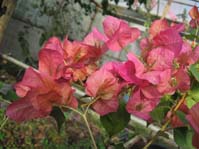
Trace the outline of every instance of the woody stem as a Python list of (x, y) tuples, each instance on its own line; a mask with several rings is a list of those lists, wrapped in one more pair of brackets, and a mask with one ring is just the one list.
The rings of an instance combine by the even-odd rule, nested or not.
[(151, 140), (145, 145), (143, 149), (147, 149), (157, 138), (159, 135), (160, 134), (165, 131), (167, 127), (171, 121), (174, 115), (179, 108), (185, 100), (186, 94), (184, 94), (180, 100), (179, 100), (177, 104), (172, 107), (172, 113), (170, 117), (169, 118), (161, 128)]

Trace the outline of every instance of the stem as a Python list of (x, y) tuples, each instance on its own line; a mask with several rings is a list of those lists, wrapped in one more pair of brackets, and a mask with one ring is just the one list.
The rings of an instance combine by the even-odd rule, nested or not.
[(8, 120), (8, 117), (6, 117), (6, 118), (2, 123), (0, 126), (0, 131), (7, 122)]
[(25, 69), (30, 68), (28, 67), (31, 67), (26, 64), (12, 57), (5, 54), (0, 54), (0, 56), (4, 59), (17, 65)]
[(84, 113), (85, 116), (87, 114), (89, 107), (99, 99), (99, 97), (96, 98), (92, 101), (88, 103), (88, 107), (87, 105), (85, 112)]
[(0, 98), (0, 103), (1, 101), (8, 104), (11, 104), (11, 102), (6, 100), (2, 98)]
[[(91, 138), (94, 148), (95, 149), (97, 149), (97, 146), (93, 135), (92, 131), (90, 127), (86, 116), (87, 112), (88, 109), (85, 109), (87, 110), (83, 113), (71, 107), (67, 106), (63, 106), (61, 107), (67, 108), (75, 112), (80, 115), (83, 119), (86, 125), (89, 132), (89, 134)], [(88, 108), (91, 104), (90, 104), (86, 107)]]
[(169, 118), (161, 128), (151, 140), (145, 145), (143, 149), (146, 149), (156, 140), (160, 133), (164, 132), (171, 121), (174, 115), (179, 108), (181, 106), (185, 99), (186, 94), (185, 93), (176, 105), (172, 107), (172, 113), (170, 117)]
[(82, 116), (84, 120), (90, 135), (94, 148), (95, 149), (97, 149), (97, 147), (93, 134), (88, 122), (87, 119), (86, 115), (85, 114), (87, 113), (83, 114)]
[(71, 107), (63, 105), (62, 107), (69, 109), (74, 112), (75, 112), (81, 116), (83, 116), (83, 114), (79, 111)]

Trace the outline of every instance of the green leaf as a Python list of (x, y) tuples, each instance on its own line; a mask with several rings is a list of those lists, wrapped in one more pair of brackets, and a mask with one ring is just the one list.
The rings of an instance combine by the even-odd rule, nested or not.
[(186, 114), (183, 112), (178, 110), (177, 112), (176, 110), (176, 114), (178, 117), (183, 123), (184, 124), (188, 124), (188, 121), (186, 119)]
[(0, 89), (3, 87), (4, 83), (0, 81)]
[(130, 114), (126, 112), (125, 105), (122, 101), (119, 106), (119, 108), (117, 112), (114, 112), (104, 116), (101, 116), (100, 119), (103, 126), (106, 130), (110, 136), (112, 136), (118, 133), (122, 130), (127, 126), (129, 121), (130, 121)]
[(199, 40), (199, 36), (192, 34), (187, 34), (189, 35), (185, 35), (183, 36), (187, 39), (194, 40), (194, 39)]
[(166, 106), (171, 107), (173, 104), (173, 97), (170, 95), (164, 95), (161, 99), (159, 104), (157, 105), (160, 106)]
[(193, 132), (189, 129), (187, 128), (189, 127), (177, 127), (179, 128), (175, 128), (174, 131), (174, 139), (177, 144), (183, 149), (194, 149), (193, 144), (192, 146), (192, 142)]
[(186, 100), (188, 108), (190, 108), (198, 102), (199, 102), (199, 83), (198, 82), (194, 82), (190, 91), (188, 91), (188, 97), (187, 95)]
[(191, 65), (189, 69), (192, 74), (199, 83), (199, 64), (197, 63), (192, 65)]
[(3, 98), (10, 101), (13, 101), (19, 98), (14, 90), (9, 90), (6, 95), (3, 95)]
[(150, 114), (153, 120), (158, 121), (156, 122), (161, 122), (165, 117), (170, 108), (167, 106), (159, 106), (155, 108)]
[(64, 122), (65, 122), (65, 118), (64, 114), (59, 107), (53, 107), (53, 109), (50, 115), (51, 116), (55, 119), (57, 124), (58, 130), (59, 133), (61, 128), (61, 127)]
[(191, 89), (188, 93), (194, 100), (199, 101), (199, 83), (198, 82), (194, 82), (194, 84), (193, 84)]
[(190, 109), (191, 107), (197, 103), (191, 96), (187, 96), (186, 99), (186, 103), (188, 108)]

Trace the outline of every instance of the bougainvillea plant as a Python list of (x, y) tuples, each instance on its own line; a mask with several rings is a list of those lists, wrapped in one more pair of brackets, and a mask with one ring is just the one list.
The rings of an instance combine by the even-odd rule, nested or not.
[[(154, 21), (148, 31), (148, 37), (145, 37), (140, 40), (140, 55), (137, 55), (132, 52), (127, 53), (127, 60), (122, 62), (120, 61), (112, 61), (99, 66), (98, 61), (108, 50), (112, 50), (113, 52), (120, 51), (140, 37), (141, 33), (137, 28), (130, 27), (127, 22), (111, 16), (107, 16), (103, 23), (104, 34), (95, 29), (85, 37), (83, 41), (69, 41), (66, 37), (62, 42), (56, 37), (50, 38), (43, 46), (39, 53), (39, 60), (38, 69), (28, 68), (22, 80), (15, 85), (16, 93), (20, 98), (9, 105), (7, 109), (6, 114), (9, 118), (17, 122), (21, 122), (44, 117), (50, 115), (54, 107), (60, 108), (61, 112), (71, 110), (81, 115), (87, 126), (93, 143), (93, 147), (97, 148), (96, 144), (87, 120), (87, 113), (89, 108), (99, 114), (102, 124), (111, 136), (124, 128), (129, 122), (131, 114), (143, 119), (150, 123), (162, 124), (160, 132), (164, 132), (168, 128), (174, 128), (174, 139), (178, 145), (184, 148), (199, 148), (199, 64), (199, 46), (196, 39), (192, 41), (184, 37), (182, 33), (185, 31), (185, 25), (170, 23), (163, 19)], [(191, 19), (190, 26), (195, 32), (196, 37), (199, 29), (199, 13), (197, 7), (193, 7), (190, 12)], [(85, 101), (78, 99), (74, 96), (75, 91), (74, 84), (79, 84), (85, 89), (86, 97), (89, 97), (89, 101)], [(114, 123), (122, 123), (119, 128), (114, 128)], [(145, 145), (145, 149), (152, 143), (154, 139)], [(124, 96), (128, 96), (128, 101), (124, 100)], [(119, 115), (116, 119), (110, 117)], [(120, 109), (125, 107), (125, 111)], [(160, 133), (158, 132), (154, 138)], [(107, 129), (112, 127), (113, 129)]]

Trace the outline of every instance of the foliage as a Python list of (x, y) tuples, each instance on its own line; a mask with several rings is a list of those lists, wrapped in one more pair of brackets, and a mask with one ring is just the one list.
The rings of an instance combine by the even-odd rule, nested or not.
[[(110, 136), (112, 136), (116, 134), (125, 128), (130, 120), (130, 114), (127, 113), (125, 109), (125, 105), (124, 103), (120, 103), (120, 106), (117, 112), (114, 112), (104, 116), (101, 116), (100, 119), (102, 123), (102, 124)], [(117, 118), (120, 117), (120, 119)]]
[(194, 148), (192, 144), (192, 142), (193, 132), (186, 127), (178, 127), (180, 128), (175, 128), (174, 131), (174, 139), (176, 143), (180, 146), (181, 146), (182, 149), (187, 149), (187, 148), (191, 149), (195, 149)]

